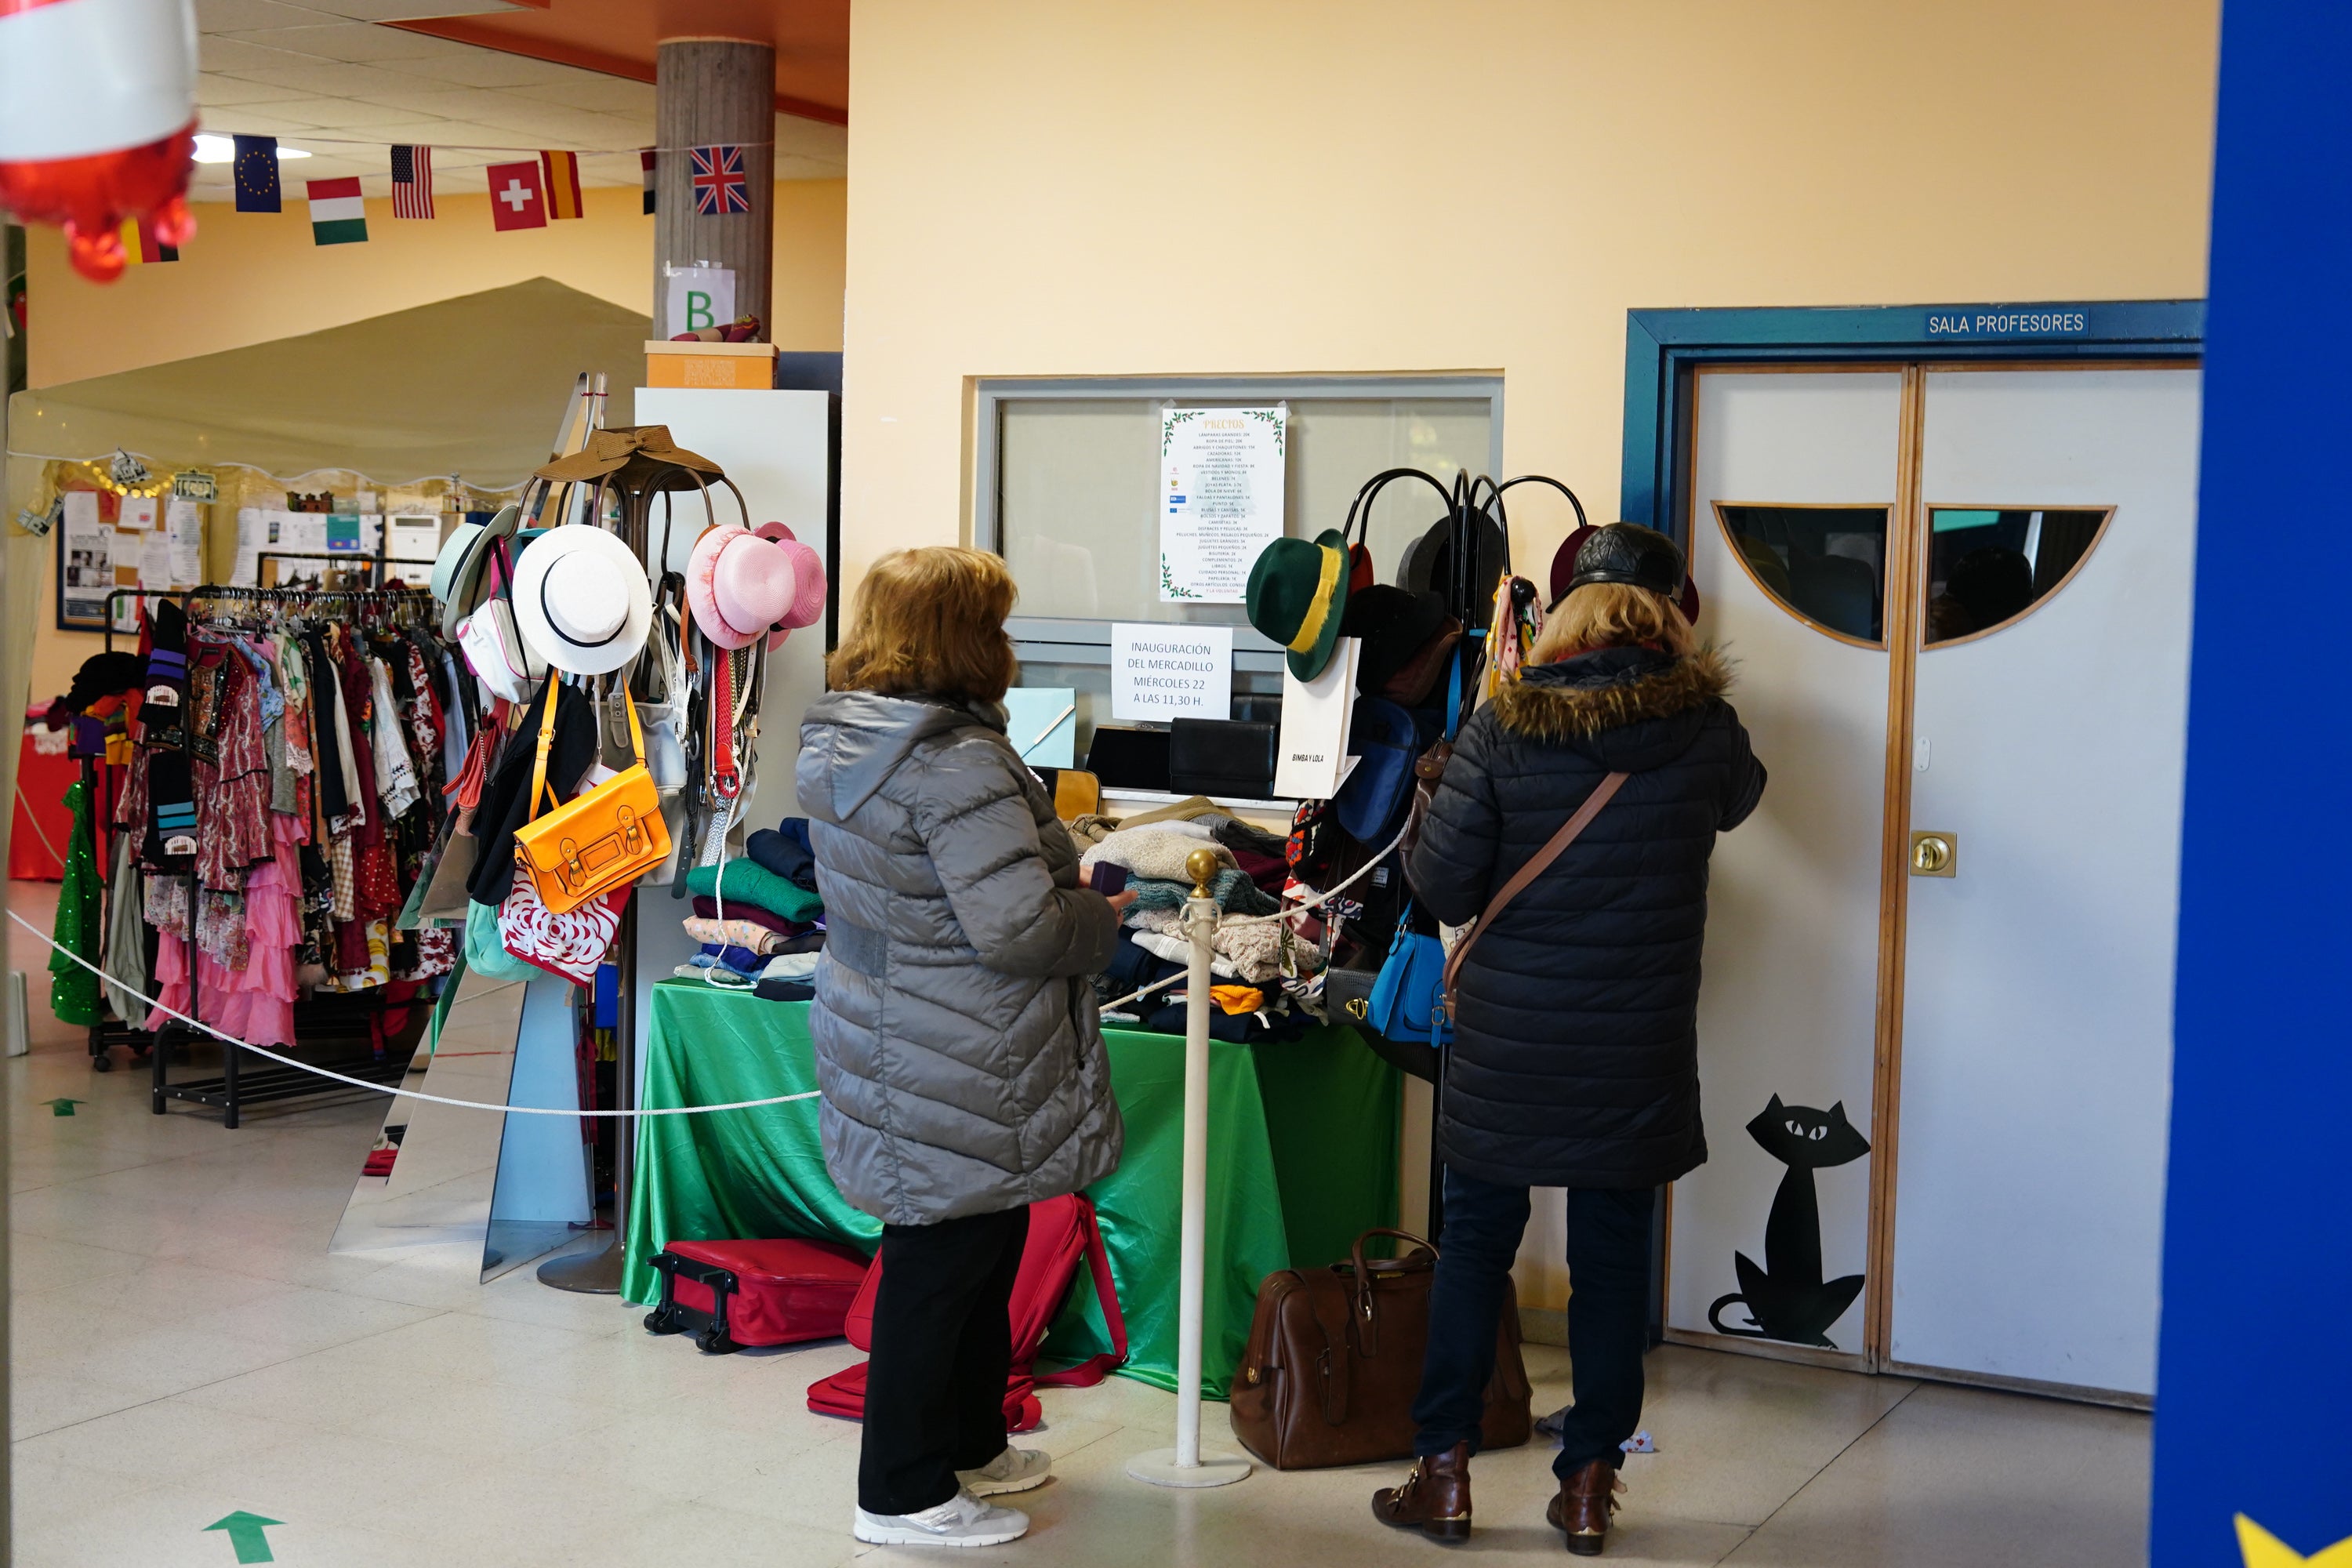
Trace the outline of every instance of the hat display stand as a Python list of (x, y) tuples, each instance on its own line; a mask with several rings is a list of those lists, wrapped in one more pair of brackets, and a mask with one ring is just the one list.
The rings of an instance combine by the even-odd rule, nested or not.
[[(653, 499), (663, 496), (665, 513), (659, 555), (649, 569), (657, 587), (667, 572), (671, 494), (691, 491), (702, 495), (708, 518), (716, 521), (709, 489), (712, 480), (734, 489), (716, 462), (674, 446), (664, 426), (594, 430), (581, 451), (541, 467), (535, 476), (554, 484), (585, 486), (592, 492), (584, 517), (565, 526), (604, 526), (609, 509), (617, 504), (611, 529), (641, 562), (647, 559)], [(632, 899), (623, 912), (615, 944), (619, 994), (614, 1016), (615, 1101), (612, 1226), (602, 1247), (559, 1256), (539, 1266), (536, 1277), (545, 1285), (574, 1293), (619, 1294), (625, 1263), (636, 1124), (636, 1007), (634, 994), (640, 899)], [(691, 796), (702, 778), (690, 756), (687, 789)], [(623, 680), (637, 684), (627, 666), (613, 677), (616, 690)]]

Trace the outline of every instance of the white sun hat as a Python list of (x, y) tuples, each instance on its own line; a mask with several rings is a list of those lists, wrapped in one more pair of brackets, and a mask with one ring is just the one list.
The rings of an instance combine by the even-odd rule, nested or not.
[(621, 540), (595, 524), (577, 523), (553, 528), (533, 542), (517, 562), (511, 597), (516, 624), (527, 647), (555, 668), (573, 674), (603, 674), (620, 668), (636, 655), (647, 639), (652, 614), (650, 588), (644, 565)]

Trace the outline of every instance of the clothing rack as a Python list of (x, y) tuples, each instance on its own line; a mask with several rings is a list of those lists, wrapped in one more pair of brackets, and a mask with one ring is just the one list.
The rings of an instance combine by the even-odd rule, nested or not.
[[(244, 1047), (223, 1040), (219, 1075), (174, 1082), (169, 1077), (170, 1044), (182, 1037), (193, 1042), (201, 1032), (175, 1020), (149, 1037), (144, 1030), (116, 1031), (149, 1038), (152, 1112), (163, 1115), (173, 1099), (221, 1110), (226, 1129), (237, 1129), (247, 1105), (317, 1096), (350, 1095), (357, 1090), (298, 1068), (270, 1063), (246, 1064)], [(381, 1049), (382, 989), (372, 988), (355, 993), (331, 993), (293, 1001), (294, 1036), (305, 1045), (360, 1044), (367, 1050), (320, 1061), (320, 1065), (374, 1083), (398, 1083), (409, 1068), (411, 1058)], [(115, 590), (108, 604), (107, 647), (111, 652), (116, 597), (182, 599), (194, 626), (200, 605), (213, 600), (242, 605), (290, 605), (329, 612), (354, 613), (383, 605), (398, 616), (430, 605), (429, 592), (404, 586), (356, 590), (207, 585), (185, 591)], [(202, 1018), (200, 952), (196, 933), (203, 890), (194, 865), (188, 869), (187, 1014)], [(371, 557), (335, 556), (348, 563), (379, 564)], [(102, 1049), (93, 1030), (93, 1055)]]

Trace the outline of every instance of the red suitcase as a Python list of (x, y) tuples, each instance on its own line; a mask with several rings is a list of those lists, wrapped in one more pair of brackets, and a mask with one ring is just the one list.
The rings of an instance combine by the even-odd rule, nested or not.
[(746, 1346), (770, 1346), (842, 1336), (849, 1310), (868, 1270), (868, 1259), (856, 1249), (834, 1243), (800, 1239), (675, 1240), (649, 1262), (663, 1278), (662, 1301), (645, 1320), (645, 1327), (656, 1335), (694, 1331), (698, 1347), (709, 1353), (726, 1353)]

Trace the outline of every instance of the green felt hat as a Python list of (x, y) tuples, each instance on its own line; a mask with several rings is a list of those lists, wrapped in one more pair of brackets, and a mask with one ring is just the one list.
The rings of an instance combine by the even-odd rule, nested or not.
[(1286, 537), (1269, 542), (1253, 566), (1245, 595), (1247, 616), (1253, 627), (1285, 647), (1290, 671), (1302, 680), (1313, 680), (1327, 668), (1339, 636), (1349, 595), (1349, 574), (1346, 540), (1339, 530), (1327, 530), (1312, 540)]

